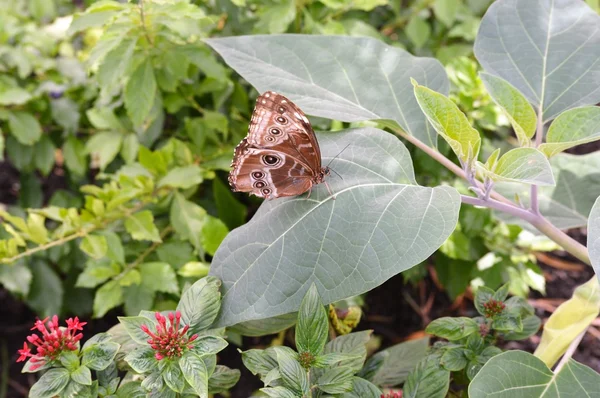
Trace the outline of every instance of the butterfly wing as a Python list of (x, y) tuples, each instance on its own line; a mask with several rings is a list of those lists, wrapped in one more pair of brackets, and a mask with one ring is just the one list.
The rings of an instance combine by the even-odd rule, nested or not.
[(259, 148), (251, 147), (246, 138), (237, 146), (232, 170), (229, 176), (229, 181), (234, 191), (249, 192), (257, 196), (269, 199), (280, 197), (300, 195), (310, 189), (313, 184), (311, 172), (304, 164), (294, 157), (274, 149)]
[(284, 96), (271, 91), (268, 91), (258, 97), (250, 123), (247, 139), (250, 146), (262, 148), (275, 148), (279, 151), (294, 157), (301, 161), (315, 173), (321, 171), (321, 153), (316, 137), (310, 123), (301, 109)]

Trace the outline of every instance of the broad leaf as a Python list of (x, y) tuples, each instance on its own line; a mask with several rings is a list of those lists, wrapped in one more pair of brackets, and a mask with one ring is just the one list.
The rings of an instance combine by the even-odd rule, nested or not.
[(309, 382), (307, 372), (299, 363), (295, 356), (297, 354), (287, 347), (274, 347), (277, 357), (278, 368), (285, 385), (291, 388), (298, 393), (303, 396), (309, 391)]
[(185, 353), (179, 361), (179, 366), (180, 366), (185, 379), (192, 387), (195, 392), (202, 398), (208, 398), (208, 380), (209, 376), (205, 365), (203, 361), (195, 355), (190, 352)]
[(321, 298), (325, 304), (365, 292), (379, 285), (392, 276), (421, 262), (437, 249), (455, 228), (459, 207), (459, 194), (450, 187), (427, 188), (414, 185), (413, 172), (408, 150), (393, 136), (372, 127), (319, 135), (324, 164), (340, 153), (331, 165), (343, 178), (328, 177), (328, 184), (335, 197), (335, 201), (324, 185), (314, 186), (309, 200), (304, 196), (265, 201), (250, 223), (231, 232), (219, 247), (211, 266), (211, 274), (223, 280), (224, 292), (220, 326), (297, 311), (303, 296), (313, 282), (317, 285)]
[(544, 154), (536, 149), (532, 148), (515, 148), (502, 155), (494, 164), (492, 170), (484, 169), (482, 171), (494, 181), (506, 181), (540, 185), (554, 185), (555, 183), (550, 163)]
[(121, 147), (123, 139), (123, 135), (116, 132), (101, 132), (93, 135), (86, 143), (86, 149), (87, 153), (91, 154), (93, 158), (97, 160), (100, 169), (104, 170), (109, 163), (116, 157)]
[(450, 372), (439, 366), (437, 358), (428, 358), (423, 359), (408, 376), (406, 381), (403, 386), (403, 397), (408, 398), (418, 398), (422, 397), (435, 398), (445, 398), (449, 388)]
[(571, 359), (557, 374), (553, 373), (541, 360), (530, 354), (522, 351), (509, 351), (491, 358), (482, 368), (469, 385), (469, 397), (474, 398), (494, 397), (501, 398), (511, 398), (519, 396), (531, 398), (589, 397), (600, 396), (600, 375), (591, 369)]
[(139, 266), (139, 270), (141, 274), (141, 284), (149, 290), (177, 294), (179, 293), (179, 288), (176, 275), (174, 270), (168, 263), (160, 262), (147, 262), (149, 263), (144, 263)]
[(130, 317), (118, 317), (119, 322), (125, 329), (129, 335), (135, 342), (139, 344), (146, 345), (149, 337), (142, 329), (143, 325), (149, 326), (149, 330), (153, 330), (155, 326), (154, 322), (143, 316), (132, 316)]
[(414, 94), (421, 108), (434, 128), (448, 143), (459, 159), (466, 164), (469, 164), (478, 158), (479, 151), (481, 143), (481, 139), (478, 131), (471, 126), (466, 116), (458, 107), (454, 102), (447, 97), (424, 86), (419, 85), (413, 79), (414, 90)]
[(313, 284), (310, 288), (302, 301), (298, 315), (298, 322), (295, 330), (296, 344), (299, 353), (310, 352), (313, 356), (317, 356), (321, 354), (328, 339), (329, 331), (329, 323), (327, 314), (318, 294), (316, 286)]
[(85, 366), (81, 366), (72, 372), (71, 371), (71, 376), (72, 380), (80, 384), (87, 385), (91, 385), (92, 383), (92, 379), (91, 372), (89, 368)]
[(162, 242), (157, 228), (154, 223), (154, 218), (152, 212), (148, 210), (144, 210), (136, 213), (128, 217), (125, 221), (125, 228), (131, 235), (134, 240), (149, 240), (155, 242)]
[(552, 123), (546, 135), (546, 143), (542, 144), (539, 148), (546, 156), (550, 157), (572, 147), (586, 143), (595, 141), (600, 139), (600, 107), (593, 106), (569, 110), (559, 115)]
[(352, 391), (346, 393), (340, 396), (342, 398), (352, 398), (375, 397), (381, 397), (381, 392), (377, 386), (366, 380), (362, 379), (358, 377), (353, 377)]
[(355, 372), (359, 371), (363, 366), (367, 353), (366, 346), (371, 336), (372, 331), (368, 330), (366, 331), (356, 332), (341, 336), (339, 336), (327, 343), (324, 350), (324, 355), (339, 354), (343, 354), (354, 359), (346, 359), (339, 362), (345, 366), (353, 368)]
[(524, 94), (529, 101), (542, 111), (544, 121), (550, 120), (566, 110), (577, 106), (594, 104), (600, 102), (600, 88), (597, 83), (600, 78), (600, 47), (599, 16), (582, 1), (576, 0), (501, 0), (493, 3), (482, 20), (475, 44), (475, 55), (486, 71), (506, 80)]
[(110, 281), (97, 290), (95, 295), (93, 309), (93, 316), (99, 318), (103, 316), (111, 309), (123, 303), (123, 295), (122, 288), (117, 281)]
[(330, 394), (339, 394), (351, 391), (353, 378), (353, 370), (348, 367), (334, 367), (327, 370), (317, 379), (317, 384), (321, 390)]
[(480, 77), (491, 97), (501, 108), (509, 119), (521, 146), (528, 146), (536, 131), (537, 118), (534, 110), (525, 97), (514, 87), (509, 83), (501, 78), (487, 73), (481, 73)]
[(138, 346), (126, 355), (124, 359), (135, 372), (142, 374), (146, 373), (150, 373), (155, 370), (158, 366), (158, 361), (155, 357), (155, 351), (148, 346)]
[[(571, 298), (560, 305), (553, 313), (544, 326), (544, 331), (540, 342), (534, 354), (550, 367), (562, 356), (572, 342), (577, 336), (588, 328), (592, 321), (598, 317), (600, 309), (600, 288), (597, 277), (593, 277), (592, 279), (576, 288)], [(590, 257), (594, 256), (594, 249), (590, 249)], [(597, 259), (591, 260), (597, 263)]]
[(81, 250), (91, 257), (95, 259), (99, 259), (105, 256), (108, 250), (108, 246), (107, 241), (105, 237), (100, 235), (94, 235), (90, 234), (85, 237), (81, 242), (80, 247)]
[(211, 394), (214, 394), (218, 392), (223, 392), (228, 390), (234, 386), (238, 381), (240, 377), (241, 373), (238, 369), (231, 369), (225, 366), (221, 365), (217, 365), (215, 371), (211, 375), (208, 382), (208, 387)]
[(170, 220), (175, 230), (185, 239), (189, 241), (197, 249), (202, 248), (202, 230), (207, 218), (206, 212), (203, 208), (192, 202), (185, 199), (183, 195), (177, 192), (176, 191), (170, 210)]
[(177, 167), (172, 169), (162, 178), (158, 181), (158, 187), (167, 186), (178, 188), (186, 189), (199, 184), (203, 181), (203, 173), (201, 168), (195, 164), (183, 167)]
[(135, 126), (141, 126), (149, 115), (155, 100), (157, 89), (157, 85), (152, 64), (150, 58), (148, 58), (140, 64), (130, 77), (125, 88), (124, 95), (125, 104), (129, 117)]
[[(556, 182), (556, 186), (541, 186), (538, 195), (541, 213), (554, 225), (561, 229), (565, 229), (586, 226), (588, 221), (588, 216), (593, 205), (600, 193), (600, 152), (594, 152), (586, 155), (580, 155), (560, 154), (550, 159), (553, 174)], [(529, 207), (529, 199), (530, 191), (529, 186), (523, 184), (503, 183), (496, 184), (496, 189), (507, 198), (514, 198), (516, 194), (525, 208)], [(497, 213), (502, 219), (519, 224), (518, 220), (509, 218), (501, 213)]]
[(42, 129), (37, 119), (31, 114), (27, 112), (8, 112), (8, 125), (11, 133), (22, 145), (32, 145), (40, 139), (42, 134)]
[(387, 45), (376, 39), (360, 37), (294, 35), (271, 35), (267, 36), (242, 36), (205, 40), (208, 44), (221, 54), (228, 64), (261, 92), (268, 90), (279, 91), (290, 98), (308, 114), (347, 122), (382, 119), (392, 120), (404, 130), (430, 146), (436, 147), (437, 138), (435, 131), (427, 122), (412, 93), (411, 77), (440, 93), (448, 94), (449, 83), (442, 65), (436, 60), (429, 58), (418, 58), (401, 49)]
[(83, 354), (82, 359), (82, 365), (94, 370), (103, 370), (113, 363), (113, 361), (119, 350), (120, 346), (118, 343), (111, 341), (111, 336), (107, 333), (99, 333), (88, 340), (84, 345), (82, 350)]
[(465, 317), (444, 317), (433, 320), (425, 330), (427, 333), (450, 340), (459, 340), (470, 335), (471, 334), (479, 331), (479, 324), (473, 319)]
[(68, 370), (64, 368), (55, 368), (48, 371), (34, 384), (29, 392), (29, 396), (39, 398), (51, 398), (57, 396), (67, 385), (70, 379), (70, 375)]

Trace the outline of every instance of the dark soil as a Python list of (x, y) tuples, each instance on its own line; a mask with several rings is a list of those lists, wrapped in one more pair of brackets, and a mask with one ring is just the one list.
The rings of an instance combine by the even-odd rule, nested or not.
[[(381, 340), (381, 348), (396, 344), (410, 338), (423, 337), (423, 330), (430, 321), (442, 316), (474, 316), (475, 312), (471, 301), (467, 299), (456, 300), (453, 304), (430, 276), (416, 286), (406, 285), (399, 274), (367, 294), (363, 317), (358, 330), (372, 329)], [(36, 315), (24, 303), (0, 287), (0, 398), (26, 397), (30, 387), (35, 381), (36, 375), (19, 373), (23, 365), (15, 362), (18, 350), (29, 333)], [(574, 288), (593, 277), (593, 270), (588, 266), (579, 271), (566, 271), (541, 264), (547, 278), (547, 298), (571, 298)], [(244, 368), (236, 346), (231, 345), (219, 354), (219, 363), (241, 370), (242, 374), (241, 380), (232, 391), (231, 398), (246, 398), (261, 385), (260, 381)], [(18, 200), (19, 182), (18, 172), (6, 163), (0, 163), (0, 204), (13, 204)], [(588, 332), (580, 344), (573, 358), (600, 372), (600, 340)], [(118, 312), (114, 311), (102, 319), (85, 319), (88, 323), (84, 330), (87, 338), (106, 330), (117, 322)], [(532, 352), (538, 344), (541, 332), (527, 340), (503, 344), (503, 349), (519, 349)], [(261, 338), (244, 338), (244, 349), (265, 348), (271, 340), (272, 335)], [(52, 184), (44, 183), (44, 196), (49, 197), (55, 189), (62, 188), (59, 178)], [(578, 229), (571, 234), (585, 244), (585, 235)], [(539, 308), (536, 314), (545, 320), (551, 313)], [(562, 260), (578, 262), (567, 255), (563, 255)], [(531, 294), (532, 299), (543, 298), (538, 294)], [(292, 338), (289, 332), (287, 342), (291, 344)], [(562, 253), (553, 253), (559, 259)]]

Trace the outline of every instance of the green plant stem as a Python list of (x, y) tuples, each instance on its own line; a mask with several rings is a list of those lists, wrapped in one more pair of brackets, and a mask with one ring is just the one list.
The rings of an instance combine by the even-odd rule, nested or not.
[(528, 222), (538, 230), (559, 245), (566, 251), (586, 264), (591, 265), (587, 248), (550, 223), (547, 219), (540, 214), (533, 213), (533, 210), (527, 210), (519, 207), (513, 204), (508, 204), (497, 201), (493, 199), (482, 199), (464, 195), (461, 195), (461, 202), (477, 206), (486, 207), (501, 211), (512, 215)]
[[(535, 139), (535, 146), (536, 148), (540, 146), (542, 142), (543, 136), (543, 129), (544, 127), (542, 111), (542, 104), (538, 109), (537, 123)], [(536, 214), (540, 214), (539, 207), (538, 188), (539, 187), (535, 184), (531, 186), (531, 192), (530, 197), (531, 207), (532, 211)]]
[[(460, 178), (467, 180), (467, 176), (464, 170), (441, 153), (435, 149), (430, 147), (413, 136), (397, 128), (393, 128), (394, 132), (402, 137), (426, 153), (435, 160), (444, 166)], [(511, 201), (498, 193), (491, 191), (491, 197), (500, 202), (508, 204), (513, 204)], [(477, 186), (483, 193), (485, 190), (484, 184), (475, 179)]]
[(140, 0), (139, 3), (140, 14), (142, 29), (147, 40), (150, 45), (154, 45), (153, 41), (149, 35), (147, 28), (146, 23), (144, 8), (144, 0)]
[(161, 242), (153, 242), (151, 246), (147, 249), (135, 260), (127, 265), (118, 275), (113, 278), (113, 280), (118, 281), (124, 277), (127, 272), (141, 264), (145, 259), (149, 255), (153, 252), (162, 244), (162, 240), (170, 233), (174, 230), (172, 226), (168, 226), (162, 230), (160, 234)]

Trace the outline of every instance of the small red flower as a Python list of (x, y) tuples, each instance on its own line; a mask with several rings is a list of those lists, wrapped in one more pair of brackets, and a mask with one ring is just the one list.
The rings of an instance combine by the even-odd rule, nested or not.
[(505, 309), (506, 305), (501, 301), (493, 299), (491, 299), (483, 305), (484, 309), (484, 316), (487, 318), (492, 318), (497, 315), (501, 313)]
[(168, 316), (170, 325), (167, 325), (167, 318), (158, 312), (154, 313), (158, 323), (154, 332), (149, 329), (145, 324), (141, 326), (142, 331), (147, 334), (150, 338), (147, 342), (155, 352), (155, 359), (160, 360), (167, 358), (180, 357), (185, 351), (193, 348), (192, 342), (199, 336), (195, 334), (190, 337), (186, 336), (190, 326), (186, 325), (180, 329), (181, 323), (181, 314), (178, 310), (175, 314), (171, 313)]
[[(35, 334), (26, 337), (27, 341), (23, 343), (23, 349), (17, 351), (20, 355), (16, 362), (21, 362), (30, 357), (32, 365), (29, 369), (33, 371), (50, 362), (55, 361), (62, 352), (67, 351), (74, 351), (78, 349), (77, 343), (84, 335), (75, 333), (82, 329), (86, 322), (80, 322), (77, 317), (66, 320), (67, 326), (66, 330), (59, 327), (58, 315), (54, 315), (51, 319), (47, 318), (40, 320), (36, 320), (31, 330), (36, 330), (42, 334), (42, 336)], [(31, 350), (27, 343), (28, 342), (36, 347), (36, 353), (32, 354)]]
[(402, 391), (398, 391), (400, 392), (390, 392), (386, 394), (381, 394), (381, 397), (379, 398), (402, 398)]

